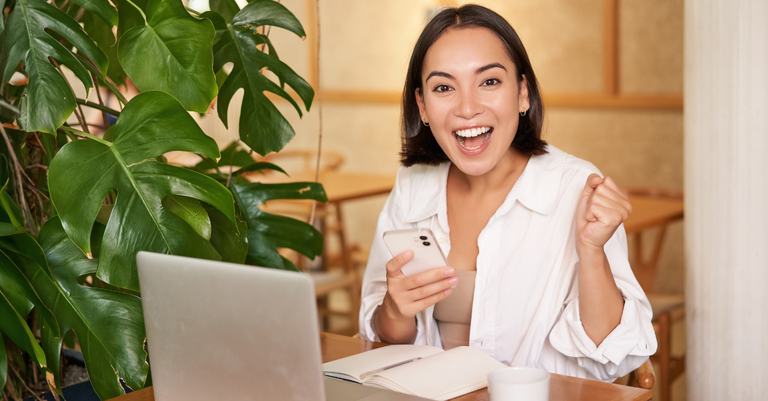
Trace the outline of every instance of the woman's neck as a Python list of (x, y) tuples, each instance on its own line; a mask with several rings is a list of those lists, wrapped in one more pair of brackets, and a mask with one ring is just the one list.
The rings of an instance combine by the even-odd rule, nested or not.
[(465, 195), (470, 197), (483, 196), (489, 193), (498, 192), (508, 193), (512, 188), (524, 170), (530, 157), (522, 154), (511, 146), (509, 149), (494, 167), (489, 171), (483, 175), (475, 176), (468, 175), (459, 170), (455, 165), (451, 165), (450, 177), (455, 185), (463, 191)]

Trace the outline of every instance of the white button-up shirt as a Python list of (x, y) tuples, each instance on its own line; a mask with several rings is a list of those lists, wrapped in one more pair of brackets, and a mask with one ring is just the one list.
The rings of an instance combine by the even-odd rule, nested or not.
[[(531, 157), (525, 169), (506, 198), (478, 237), (479, 252), (476, 263), (477, 270), (471, 320), (469, 345), (508, 365), (537, 367), (558, 374), (609, 381), (627, 374), (638, 367), (656, 351), (657, 345), (651, 321), (652, 313), (650, 304), (632, 272), (627, 257), (626, 234), (622, 224), (604, 247), (614, 278), (624, 300), (624, 306), (620, 324), (597, 346), (586, 334), (580, 319), (577, 277), (580, 262), (575, 249), (575, 212), (588, 176), (599, 171), (592, 165), (549, 145), (547, 155)], [(386, 264), (392, 257), (382, 239), (384, 231), (412, 228), (428, 228), (433, 231), (445, 255), (451, 251), (446, 201), (446, 187), (450, 162), (435, 167), (420, 165), (399, 169), (396, 184), (380, 215), (363, 283), (360, 322), (361, 337), (376, 340), (371, 323), (374, 311), (381, 304), (386, 291)], [(432, 306), (417, 314), (417, 337), (414, 343), (442, 346)]]

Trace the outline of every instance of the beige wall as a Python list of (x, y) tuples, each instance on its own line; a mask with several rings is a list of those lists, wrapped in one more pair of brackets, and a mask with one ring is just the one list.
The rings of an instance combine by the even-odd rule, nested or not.
[[(321, 45), (320, 62), (320, 81), (325, 91), (396, 92), (401, 90), (411, 49), (428, 15), (442, 3), (434, 0), (390, 0), (386, 1), (320, 0)], [(547, 108), (544, 138), (567, 152), (590, 161), (624, 186), (648, 186), (682, 189), (682, 110), (560, 108)], [(604, 90), (603, 0), (495, 0), (481, 2), (505, 16), (516, 29), (527, 47), (544, 94), (551, 93), (599, 93)], [(683, 11), (682, 0), (619, 0), (619, 92), (682, 94), (682, 53)], [(399, 105), (395, 103), (370, 103), (350, 104), (325, 102), (323, 106), (323, 148), (341, 151), (348, 157), (344, 170), (396, 173), (399, 144)], [(682, 231), (678, 223), (668, 234), (657, 282), (657, 290), (676, 292), (683, 291)], [(313, 37), (303, 40), (274, 28), (270, 34), (282, 59), (307, 79), (311, 79)], [(349, 237), (366, 245), (371, 243), (376, 219), (386, 197), (348, 204), (345, 208)], [(288, 148), (313, 148), (317, 146), (319, 127), (318, 104), (301, 120), (286, 102), (278, 104), (295, 127), (297, 136)], [(305, 0), (282, 0), (284, 4), (297, 15), (310, 35), (316, 30), (308, 24), (314, 2)], [(216, 119), (209, 119), (207, 129), (223, 142), (236, 136), (233, 131), (226, 133)]]

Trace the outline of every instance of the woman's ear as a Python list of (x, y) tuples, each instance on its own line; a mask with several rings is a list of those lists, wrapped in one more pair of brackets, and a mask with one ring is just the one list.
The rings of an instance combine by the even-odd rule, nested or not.
[(527, 112), (530, 108), (529, 93), (528, 88), (528, 84), (526, 76), (522, 73), (522, 78), (519, 84), (519, 97), (518, 101), (519, 105), (519, 113)]
[(423, 123), (428, 124), (429, 122), (426, 113), (426, 109), (423, 97), (422, 97), (420, 88), (416, 88), (415, 91), (415, 95), (418, 106), (421, 119)]

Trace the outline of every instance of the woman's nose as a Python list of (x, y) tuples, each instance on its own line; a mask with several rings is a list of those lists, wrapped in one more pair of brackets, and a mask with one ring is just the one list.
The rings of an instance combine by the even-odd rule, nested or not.
[(469, 120), (481, 113), (484, 109), (480, 101), (478, 94), (470, 90), (459, 91), (459, 96), (457, 104), (453, 113), (458, 117), (460, 117)]

